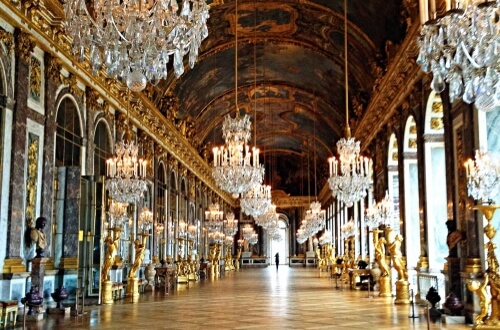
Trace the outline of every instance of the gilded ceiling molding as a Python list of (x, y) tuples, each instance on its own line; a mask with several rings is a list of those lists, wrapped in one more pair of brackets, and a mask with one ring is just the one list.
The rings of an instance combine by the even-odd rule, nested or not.
[(394, 114), (407, 97), (412, 91), (415, 84), (425, 75), (416, 62), (416, 58), (418, 54), (417, 38), (419, 34), (420, 27), (418, 24), (414, 24), (409, 31), (398, 53), (388, 67), (387, 72), (380, 81), (378, 92), (373, 94), (364, 115), (360, 120), (356, 129), (352, 135), (360, 140), (364, 151), (374, 138), (378, 131), (373, 129), (373, 127), (383, 127)]
[(281, 209), (292, 208), (305, 207), (309, 207), (311, 202), (310, 197), (306, 196), (296, 196), (294, 197), (288, 197), (272, 198), (273, 203), (275, 204), (277, 208)]

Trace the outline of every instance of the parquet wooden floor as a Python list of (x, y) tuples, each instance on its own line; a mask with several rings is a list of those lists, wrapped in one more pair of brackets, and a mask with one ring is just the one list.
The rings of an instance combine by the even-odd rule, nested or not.
[(392, 329), (471, 329), (470, 325), (447, 325), (438, 323), (428, 326), (425, 315), (425, 309), (418, 307), (419, 319), (410, 319), (410, 306), (393, 305), (393, 298), (368, 298), (367, 291), (359, 291), (344, 289), (336, 289), (335, 281), (325, 277), (319, 278), (317, 270), (306, 268), (291, 268), (282, 265), (277, 272), (274, 266), (260, 269), (245, 269), (227, 274), (221, 278), (213, 280), (209, 279), (190, 284), (189, 288), (185, 285), (180, 285), (171, 295), (166, 295), (162, 292), (144, 293), (138, 303), (130, 303), (124, 300), (111, 305), (86, 307), (84, 316), (58, 316), (48, 315), (43, 322), (27, 323), (27, 329), (257, 329), (350, 329), (354, 330), (369, 329), (377, 330)]

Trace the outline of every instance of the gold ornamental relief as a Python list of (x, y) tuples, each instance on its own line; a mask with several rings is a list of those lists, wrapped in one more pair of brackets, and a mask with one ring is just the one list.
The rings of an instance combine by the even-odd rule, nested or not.
[(29, 145), (28, 148), (28, 154), (26, 190), (26, 207), (25, 212), (26, 216), (27, 228), (34, 227), (36, 200), (37, 190), (38, 168), (39, 139), (40, 138), (36, 135), (29, 133), (28, 140)]
[(443, 113), (443, 106), (442, 102), (434, 102), (432, 105), (432, 112), (435, 113)]
[(445, 127), (444, 126), (442, 118), (436, 117), (432, 118), (431, 119), (430, 124), (430, 128), (437, 131), (441, 130)]
[(0, 42), (4, 43), (10, 55), (14, 50), (14, 38), (13, 34), (6, 31), (5, 30), (0, 28)]
[(40, 102), (41, 94), (41, 83), (42, 85), (41, 77), (42, 79), (41, 65), (40, 61), (36, 57), (31, 56), (30, 60), (29, 79), (29, 95), (31, 99), (37, 102)]

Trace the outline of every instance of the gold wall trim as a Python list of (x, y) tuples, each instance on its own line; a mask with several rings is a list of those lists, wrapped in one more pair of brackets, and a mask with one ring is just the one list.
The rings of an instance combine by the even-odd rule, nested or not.
[(76, 257), (71, 257), (67, 258), (61, 258), (60, 260), (59, 269), (77, 269), (78, 267), (78, 258)]
[(4, 261), (4, 265), (2, 271), (2, 273), (11, 273), (9, 274), (17, 273), (26, 272), (26, 265), (22, 264), (23, 260), (19, 258), (15, 258), (17, 259), (5, 259)]

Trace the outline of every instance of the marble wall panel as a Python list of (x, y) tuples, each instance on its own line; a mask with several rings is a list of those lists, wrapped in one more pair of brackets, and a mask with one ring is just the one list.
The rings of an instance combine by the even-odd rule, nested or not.
[(67, 167), (66, 174), (66, 193), (64, 207), (64, 221), (63, 244), (63, 257), (77, 257), (78, 253), (79, 214), (80, 202), (80, 167)]

